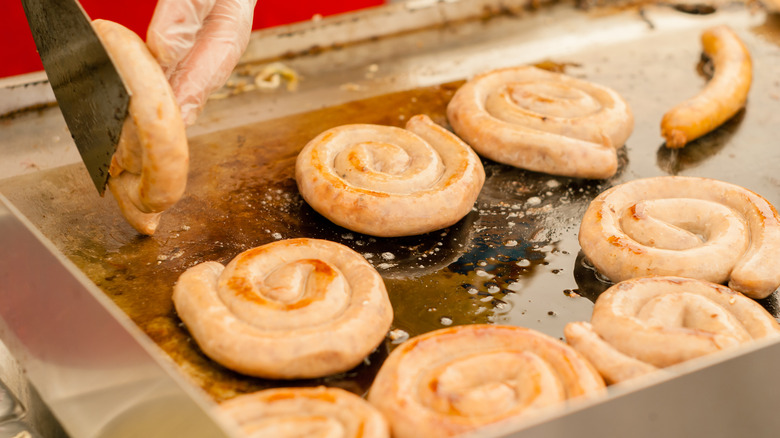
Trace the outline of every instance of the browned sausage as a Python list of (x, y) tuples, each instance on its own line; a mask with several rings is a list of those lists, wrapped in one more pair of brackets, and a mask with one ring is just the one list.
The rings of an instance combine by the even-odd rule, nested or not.
[(389, 428), (386, 420), (375, 408), (359, 396), (338, 388), (321, 387), (311, 388), (281, 388), (265, 390), (236, 397), (220, 404), (219, 412), (236, 424), (246, 437), (321, 437), (344, 438), (390, 438)]
[(600, 194), (590, 205), (583, 218), (579, 233), (579, 240), (584, 253), (599, 271), (615, 282), (642, 276), (657, 275), (674, 275), (700, 279), (717, 283), (729, 282), (729, 287), (753, 298), (764, 298), (780, 287), (780, 218), (774, 207), (764, 198), (744, 188), (724, 182), (706, 178), (666, 176), (631, 181), (614, 187)]
[(702, 91), (694, 97), (679, 104), (667, 112), (663, 117), (661, 124), (662, 135), (666, 140), (666, 146), (670, 148), (680, 148), (692, 141), (712, 131), (732, 117), (745, 106), (752, 79), (752, 62), (748, 50), (736, 34), (728, 26), (720, 25), (704, 31), (701, 37), (704, 53), (711, 58), (714, 66), (714, 75)]
[(186, 185), (189, 155), (185, 128), (178, 105), (162, 70), (141, 39), (132, 31), (116, 23), (103, 20), (94, 20), (93, 26), (112, 58), (130, 93), (129, 114), (123, 126), (122, 134), (110, 168), (109, 188), (116, 199), (122, 213), (131, 225), (142, 234), (152, 235), (159, 222), (161, 213), (178, 201), (184, 192)]
[(482, 155), (495, 161), (530, 170), (558, 175), (587, 178), (608, 178), (617, 172), (617, 149), (623, 146), (633, 129), (633, 116), (627, 103), (614, 91), (608, 88), (558, 73), (553, 73), (533, 67), (517, 67), (491, 71), (474, 77), (459, 89), (447, 107), (448, 120), (457, 134)]
[(482, 187), (485, 177), (480, 160), (467, 144), (423, 114), (411, 118), (404, 129), (386, 126), (364, 124), (339, 126), (324, 132), (308, 143), (298, 156), (296, 163), (296, 180), (302, 197), (318, 212), (340, 226), (362, 233), (385, 237), (421, 234), (452, 225), (469, 213)]
[(572, 348), (554, 338), (523, 327), (492, 325), (463, 325), (434, 331), (412, 338), (394, 350), (383, 364), (370, 390), (368, 398), (388, 419), (394, 438), (426, 437), (430, 438), (451, 437), (495, 423), (523, 419), (545, 409), (564, 406), (569, 399), (604, 395), (604, 382), (594, 368)]
[(204, 353), (227, 368), (252, 376), (283, 379), (320, 377), (348, 370), (360, 363), (384, 338), (392, 321), (392, 310), (382, 279), (374, 268), (359, 254), (343, 245), (323, 240), (309, 239), (290, 239), (269, 244), (242, 252), (226, 266), (216, 262), (205, 262), (183, 272), (174, 288), (173, 299), (177, 312)]
[(691, 359), (767, 337), (780, 336), (780, 324), (758, 303), (724, 286), (699, 280), (679, 277), (645, 277), (618, 283), (599, 296), (594, 307), (591, 323), (569, 323), (565, 329), (567, 341), (578, 351), (591, 361), (609, 383), (619, 382)]

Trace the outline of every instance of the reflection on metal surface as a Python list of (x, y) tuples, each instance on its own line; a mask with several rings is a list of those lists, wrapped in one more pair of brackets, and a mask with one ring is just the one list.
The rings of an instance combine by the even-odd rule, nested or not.
[(193, 412), (187, 407), (191, 403), (183, 393), (171, 394), (153, 391), (151, 396), (142, 402), (133, 404), (109, 420), (95, 436), (102, 438), (134, 438), (150, 436), (147, 431), (154, 430), (154, 436), (163, 437), (192, 437), (197, 436), (204, 437), (208, 436), (201, 429), (203, 425), (198, 421), (193, 421)]
[(23, 410), (21, 421), (28, 425), (34, 426), (35, 431), (47, 438), (67, 438), (68, 436), (57, 419), (53, 415), (40, 396), (38, 392), (29, 380), (24, 370), (2, 342), (0, 342), (0, 376), (12, 394), (16, 396)]
[(0, 380), (0, 423), (1, 423), (15, 419), (19, 419), (23, 414), (24, 410), (15, 397), (4, 383)]
[(26, 424), (17, 420), (6, 422), (0, 423), (0, 436), (10, 438), (39, 438), (40, 436)]
[(569, 293), (576, 293), (594, 303), (600, 294), (605, 291), (614, 284), (610, 280), (600, 273), (587, 258), (581, 250), (577, 256), (573, 269), (574, 277), (578, 287), (576, 292), (573, 291)]
[(305, 236), (333, 241), (349, 246), (358, 251), (373, 265), (385, 279), (411, 279), (434, 273), (450, 265), (469, 252), (472, 242), (474, 223), (478, 216), (477, 212), (472, 212), (452, 226), (422, 235), (390, 238), (379, 238), (365, 235), (335, 226), (321, 226), (326, 220), (307, 205), (301, 207), (302, 216), (301, 231)]
[[(125, 317), (109, 307), (104, 296), (88, 287), (86, 279), (67, 261), (56, 255), (56, 250), (29, 226), (5, 199), (0, 196), (0, 233), (3, 237), (4, 250), (0, 256), (0, 302), (0, 337), (20, 361), (55, 415), (67, 419), (65, 426), (69, 434), (80, 437), (99, 436), (99, 430), (106, 421), (138, 405), (144, 405), (152, 398), (168, 393), (179, 401), (168, 408), (168, 422), (188, 422), (195, 426), (193, 436), (213, 437), (226, 436), (188, 391), (182, 388), (150, 354), (135, 335), (136, 330)], [(138, 425), (137, 433), (148, 437), (159, 436), (159, 424)]]

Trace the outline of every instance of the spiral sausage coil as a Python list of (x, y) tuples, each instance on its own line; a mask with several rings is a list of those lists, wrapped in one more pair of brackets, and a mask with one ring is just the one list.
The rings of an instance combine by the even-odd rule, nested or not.
[(392, 310), (382, 279), (373, 267), (359, 254), (340, 244), (317, 239), (289, 239), (251, 249), (235, 257), (227, 266), (212, 261), (193, 266), (181, 275), (174, 289), (173, 299), (177, 312), (205, 354), (226, 367), (247, 375), (282, 379), (319, 377), (348, 370), (360, 363), (383, 339), (392, 321)]
[(567, 399), (603, 393), (604, 382), (588, 362), (567, 345), (544, 334), (520, 327), (492, 325), (467, 325), (437, 330), (411, 339), (392, 352), (381, 368), (367, 398), (388, 418), (394, 438), (419, 437), (449, 437), (488, 425), (519, 418), (549, 407), (563, 404)]
[(679, 277), (645, 277), (618, 283), (600, 295), (596, 302), (590, 323), (584, 322), (569, 323), (565, 328), (566, 339), (574, 348), (593, 363), (608, 383), (615, 383), (636, 377), (691, 359), (767, 337), (780, 335), (780, 324), (758, 303), (724, 286), (699, 280)]
[(633, 130), (633, 116), (628, 105), (619, 94), (608, 88), (568, 76), (531, 67), (516, 67), (491, 71), (474, 77), (459, 89), (447, 107), (448, 120), (457, 134), (482, 155), (495, 161), (529, 170), (557, 175), (586, 178), (606, 178), (615, 174), (618, 166), (617, 149), (623, 146)]
[(411, 118), (404, 129), (387, 126), (362, 124), (340, 126), (324, 132), (307, 144), (298, 156), (296, 163), (296, 180), (301, 194), (309, 205), (334, 223), (357, 232), (385, 237), (421, 234), (449, 226), (461, 219), (470, 211), (484, 183), (484, 171), (477, 155), (457, 137), (432, 121), (428, 116), (418, 115)]
[(219, 407), (219, 412), (230, 421), (237, 425), (241, 432), (248, 437), (298, 438), (304, 437), (353, 438), (389, 438), (389, 428), (385, 419), (374, 407), (356, 395), (338, 388), (315, 387), (317, 388), (280, 388), (266, 390), (240, 396), (222, 403)]
[(578, 239), (583, 251), (597, 269), (614, 282), (645, 276), (683, 276), (718, 283), (728, 282), (729, 287), (753, 298), (764, 298), (780, 287), (780, 218), (774, 207), (764, 198), (739, 186), (707, 178), (667, 176), (636, 180), (616, 186), (602, 193), (591, 203), (582, 220)]

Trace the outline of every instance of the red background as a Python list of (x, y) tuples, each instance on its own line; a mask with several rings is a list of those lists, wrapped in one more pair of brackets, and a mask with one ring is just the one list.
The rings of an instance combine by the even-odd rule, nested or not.
[[(20, 0), (0, 0), (0, 78), (36, 71), (43, 69), (36, 51)], [(385, 0), (296, 0), (283, 2), (259, 0), (255, 12), (253, 29), (257, 29), (307, 20), (316, 14), (326, 16), (367, 7), (381, 5)], [(92, 19), (102, 18), (120, 23), (133, 30), (144, 38), (157, 0), (81, 0), (82, 5)]]

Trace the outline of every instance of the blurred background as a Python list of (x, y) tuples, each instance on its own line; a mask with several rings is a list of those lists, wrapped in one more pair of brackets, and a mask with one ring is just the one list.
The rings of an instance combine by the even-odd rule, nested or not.
[[(20, 2), (16, 0), (1, 0), (0, 5), (0, 78), (38, 71), (43, 69)], [(326, 16), (385, 4), (387, 0), (300, 0), (285, 2), (259, 0), (255, 12), (253, 28), (258, 29), (308, 20), (317, 15)], [(146, 30), (151, 19), (157, 0), (110, 1), (100, 0), (81, 0), (81, 4), (92, 19), (100, 18), (117, 22), (133, 30), (145, 39)]]

